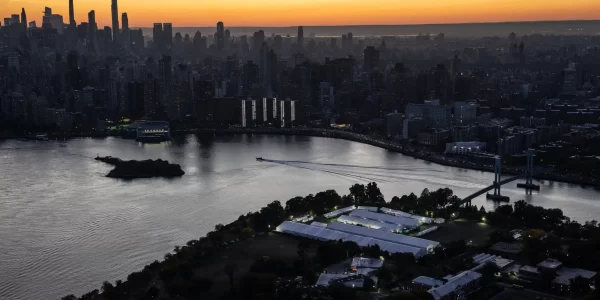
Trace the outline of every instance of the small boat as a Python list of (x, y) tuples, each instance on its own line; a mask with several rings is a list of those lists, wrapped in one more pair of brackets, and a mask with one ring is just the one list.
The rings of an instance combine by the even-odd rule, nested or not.
[(262, 157), (257, 157), (256, 160), (260, 162), (264, 161)]
[(35, 139), (39, 141), (49, 141), (49, 139), (47, 135), (48, 134), (39, 134), (35, 136)]

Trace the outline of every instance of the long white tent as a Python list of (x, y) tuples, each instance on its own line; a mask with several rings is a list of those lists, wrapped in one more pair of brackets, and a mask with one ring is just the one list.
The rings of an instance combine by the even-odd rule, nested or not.
[(342, 208), (328, 213), (323, 215), (325, 216), (323, 217), (330, 218), (336, 217), (345, 213), (348, 212), (355, 210), (357, 208), (354, 206), (350, 206), (348, 207)]
[(408, 246), (408, 245), (391, 242), (369, 237), (352, 234), (320, 227), (285, 221), (276, 228), (276, 231), (279, 232), (316, 240), (325, 241), (333, 241), (338, 240), (355, 242), (362, 247), (377, 245), (379, 246), (381, 250), (393, 253), (411, 253), (417, 258), (427, 254), (427, 252), (423, 248)]
[(400, 216), (394, 216), (386, 214), (378, 213), (362, 210), (356, 210), (349, 214), (350, 216), (357, 217), (389, 223), (400, 225), (410, 228), (418, 227), (421, 223), (419, 221), (412, 218)]
[(397, 232), (402, 231), (404, 227), (400, 225), (388, 223), (372, 220), (361, 218), (345, 215), (341, 215), (336, 221), (347, 224), (358, 225), (374, 229), (378, 229), (385, 230), (393, 232)]
[(384, 213), (396, 216), (399, 216), (411, 218), (418, 220), (421, 223), (444, 223), (445, 220), (441, 218), (435, 218), (425, 217), (408, 213), (403, 211), (396, 210), (388, 208), (381, 208), (380, 211)]
[(431, 251), (440, 245), (438, 242), (423, 239), (399, 234), (393, 233), (388, 231), (371, 229), (364, 227), (355, 226), (337, 222), (328, 223), (328, 229), (344, 232), (348, 233), (377, 239), (394, 243), (406, 245), (411, 247), (415, 247)]

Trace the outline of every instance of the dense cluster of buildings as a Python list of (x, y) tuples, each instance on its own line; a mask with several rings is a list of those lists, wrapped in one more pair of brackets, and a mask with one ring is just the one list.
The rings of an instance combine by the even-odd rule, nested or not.
[(467, 39), (443, 35), (419, 35), (415, 38), (358, 36), (348, 33), (338, 37), (320, 37), (300, 26), (295, 36), (257, 31), (251, 34), (237, 34), (218, 21), (214, 32), (179, 32), (173, 23), (157, 22), (148, 30), (130, 28), (129, 23), (135, 17), (119, 11), (117, 0), (111, 1), (111, 26), (98, 27), (94, 10), (89, 12), (87, 20), (78, 24), (74, 18), (75, 2), (70, 0), (68, 19), (46, 7), (40, 25), (30, 19), (25, 10), (6, 18), (0, 27), (0, 113), (6, 130), (19, 131), (45, 130), (91, 132), (104, 130), (106, 121), (117, 123), (124, 119), (172, 121), (196, 127), (292, 127), (302, 124), (320, 127), (332, 125), (375, 133), (452, 153), (488, 152), (503, 155), (518, 154), (532, 146), (547, 145), (584, 130), (587, 137), (600, 119), (599, 37), (524, 35), (509, 34), (505, 37)]

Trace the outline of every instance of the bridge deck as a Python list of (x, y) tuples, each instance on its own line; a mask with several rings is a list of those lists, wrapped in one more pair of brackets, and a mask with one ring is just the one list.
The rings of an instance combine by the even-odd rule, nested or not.
[[(469, 203), (474, 199), (494, 189), (496, 185), (492, 185), (490, 186), (485, 188), (463, 199), (460, 205), (465, 205), (463, 204)], [(516, 176), (503, 180), (498, 183), (499, 187), (506, 184), (517, 180), (523, 178), (527, 176), (527, 174), (522, 174), (517, 176)]]

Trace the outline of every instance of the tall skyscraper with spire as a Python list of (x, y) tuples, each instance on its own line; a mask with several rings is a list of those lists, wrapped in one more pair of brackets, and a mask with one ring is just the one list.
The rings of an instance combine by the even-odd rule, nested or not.
[(118, 8), (118, 0), (112, 0), (111, 10), (112, 14), (112, 27), (113, 39), (115, 42), (118, 38), (119, 34), (119, 27)]
[(21, 17), (21, 23), (24, 28), (27, 29), (28, 24), (27, 19), (26, 13), (24, 8), (22, 8)]
[(74, 0), (69, 0), (69, 23), (71, 27), (75, 27), (76, 26), (76, 22), (74, 16)]

